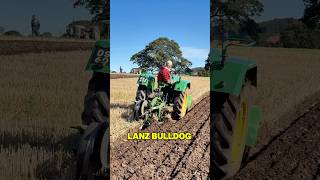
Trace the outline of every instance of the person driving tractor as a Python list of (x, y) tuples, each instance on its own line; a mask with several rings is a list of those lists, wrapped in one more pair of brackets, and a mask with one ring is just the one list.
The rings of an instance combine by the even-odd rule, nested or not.
[(157, 77), (158, 78), (158, 82), (161, 82), (167, 84), (171, 84), (171, 69), (173, 65), (172, 61), (168, 60), (165, 64), (165, 66), (161, 67)]
[(170, 101), (172, 93), (171, 94), (171, 89), (170, 85), (172, 84), (171, 77), (171, 69), (173, 65), (172, 61), (168, 60), (165, 64), (165, 66), (161, 67), (157, 76), (158, 81), (158, 85), (160, 86), (164, 86), (163, 88), (163, 92), (169, 100)]

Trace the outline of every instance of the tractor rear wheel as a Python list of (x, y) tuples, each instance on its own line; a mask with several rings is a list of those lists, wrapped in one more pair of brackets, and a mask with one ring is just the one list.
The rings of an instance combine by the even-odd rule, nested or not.
[(102, 168), (105, 172), (109, 173), (108, 166), (109, 161), (106, 156), (100, 156), (100, 154), (105, 154), (105, 152), (109, 152), (109, 134), (104, 135), (109, 132), (109, 88), (106, 82), (109, 78), (110, 79), (108, 74), (100, 73), (94, 73), (93, 76), (89, 82), (88, 89), (84, 102), (84, 110), (82, 114), (82, 123), (88, 126), (82, 135), (77, 152), (77, 170), (76, 175), (77, 179), (87, 180), (96, 179), (104, 179), (109, 174), (99, 174)]
[(184, 92), (178, 92), (174, 98), (173, 109), (172, 115), (172, 119), (179, 120), (183, 117), (184, 117), (187, 112), (188, 101), (189, 89), (188, 87), (187, 90)]
[(137, 122), (139, 119), (139, 117), (143, 114), (142, 110), (143, 112), (143, 107), (141, 107), (145, 104), (143, 103), (146, 99), (147, 95), (146, 89), (143, 87), (141, 87), (139, 86), (136, 93), (136, 100), (134, 110), (134, 118)]
[(83, 124), (88, 125), (93, 122), (97, 122), (102, 123), (106, 121), (107, 121), (109, 105), (108, 106), (109, 99), (107, 94), (108, 93), (103, 91), (99, 91), (97, 92), (88, 92), (88, 93), (85, 98), (84, 106), (84, 110), (82, 114), (82, 118)]
[(109, 74), (98, 73), (94, 73), (90, 81), (89, 80), (88, 90), (84, 100), (84, 110), (82, 114), (82, 120), (83, 124), (88, 125), (93, 122), (97, 122), (102, 123), (106, 121), (107, 121), (107, 117), (109, 117), (109, 88), (107, 83), (106, 82), (109, 78)]
[(213, 119), (214, 140), (213, 145), (214, 150), (213, 154), (214, 158), (214, 168), (213, 173), (216, 179), (225, 179), (230, 177), (234, 175), (240, 168), (242, 163), (248, 158), (249, 152), (249, 147), (245, 146), (246, 141), (246, 137), (248, 128), (249, 114), (249, 109), (253, 102), (256, 91), (256, 87), (251, 84), (250, 80), (246, 79), (246, 81), (239, 96), (223, 93), (217, 92), (213, 92), (212, 97), (212, 115), (211, 119)]
[[(109, 152), (109, 144), (108, 139), (109, 134), (107, 132), (107, 126), (106, 122), (102, 123), (92, 122), (85, 131), (81, 138), (77, 154), (76, 178), (84, 180), (97, 180), (104, 179), (109, 176), (108, 164), (109, 162), (108, 155), (103, 153)], [(100, 172), (103, 168), (104, 172)]]
[(146, 89), (142, 87), (138, 87), (136, 94), (136, 101), (141, 101), (142, 99), (142, 101), (146, 99), (146, 94), (147, 96), (146, 91)]

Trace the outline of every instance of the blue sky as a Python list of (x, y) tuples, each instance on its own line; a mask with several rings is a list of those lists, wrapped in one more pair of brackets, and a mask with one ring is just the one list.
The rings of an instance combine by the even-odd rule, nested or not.
[(130, 71), (132, 67), (138, 67), (130, 61), (130, 57), (135, 53), (141, 50), (149, 43), (159, 37), (168, 37), (168, 38), (176, 41), (180, 46), (184, 57), (192, 61), (194, 67), (204, 66), (204, 61), (208, 55), (210, 44), (210, 28), (209, 24), (210, 10), (209, 0), (134, 0), (111, 0), (110, 8), (111, 12), (110, 22), (111, 40), (110, 44), (111, 48), (111, 70), (119, 71), (120, 65), (126, 72)]
[(0, 26), (4, 27), (7, 30), (17, 30), (22, 33), (26, 35), (31, 34), (31, 29), (30, 24), (31, 18), (33, 14), (37, 15), (40, 19), (41, 27), (40, 32), (50, 32), (56, 35), (62, 35), (65, 31), (65, 26), (74, 20), (88, 20), (92, 18), (88, 11), (84, 8), (73, 8), (73, 0), (1, 0), (0, 11)]

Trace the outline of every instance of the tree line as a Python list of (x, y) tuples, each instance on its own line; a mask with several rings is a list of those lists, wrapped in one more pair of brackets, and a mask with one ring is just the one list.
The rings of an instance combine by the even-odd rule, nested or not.
[(223, 32), (228, 32), (229, 36), (248, 37), (257, 42), (257, 46), (278, 46), (288, 48), (320, 48), (320, 0), (303, 0), (305, 7), (303, 17), (290, 23), (283, 29), (279, 33), (279, 39), (276, 43), (268, 44), (262, 36), (264, 32), (262, 27), (254, 20), (254, 17), (261, 16), (264, 10), (264, 7), (260, 0), (230, 0), (226, 1), (222, 0), (214, 0), (211, 6), (211, 37), (215, 37), (210, 41), (221, 39)]

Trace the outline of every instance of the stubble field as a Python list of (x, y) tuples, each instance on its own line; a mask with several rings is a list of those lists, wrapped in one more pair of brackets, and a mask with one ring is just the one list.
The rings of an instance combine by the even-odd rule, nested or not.
[(83, 71), (87, 60), (90, 55), (90, 51), (76, 51), (74, 52), (57, 52), (37, 54), (32, 54), (5, 56), (0, 56), (0, 143), (0, 179), (70, 179), (74, 170), (69, 168), (74, 161), (72, 150), (72, 143), (77, 132), (69, 127), (81, 124), (80, 117), (83, 106), (83, 98), (86, 92), (87, 83), (90, 77), (90, 73)]

